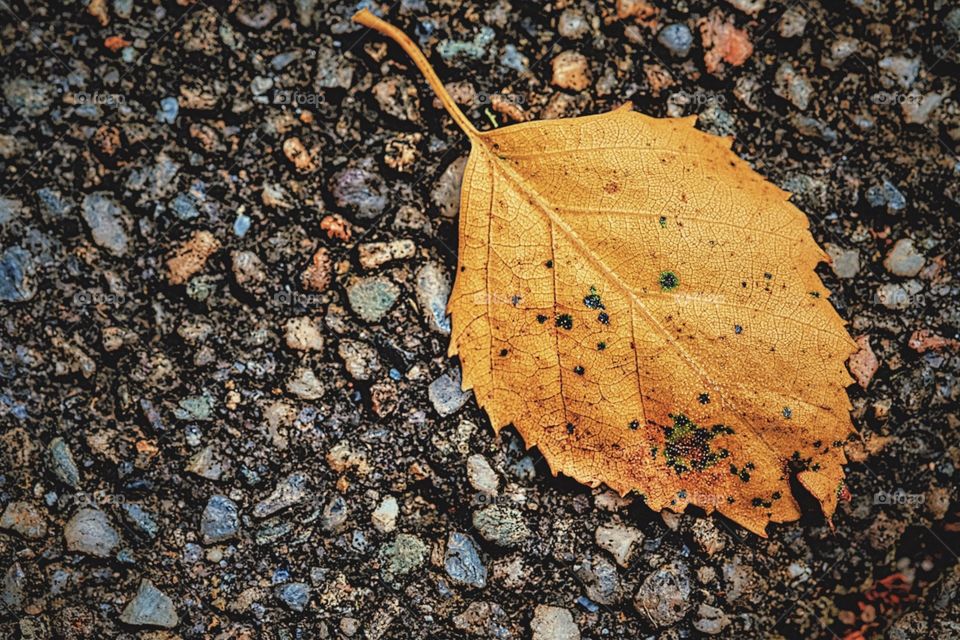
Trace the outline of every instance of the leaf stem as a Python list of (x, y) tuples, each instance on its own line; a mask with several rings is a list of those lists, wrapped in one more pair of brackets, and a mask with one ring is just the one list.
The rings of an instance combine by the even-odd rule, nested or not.
[(398, 28), (382, 20), (366, 9), (362, 9), (353, 16), (352, 21), (375, 30), (394, 41), (409, 55), (429, 84), (446, 110), (463, 132), (471, 139), (478, 137), (480, 133), (456, 104), (425, 56), (413, 41)]

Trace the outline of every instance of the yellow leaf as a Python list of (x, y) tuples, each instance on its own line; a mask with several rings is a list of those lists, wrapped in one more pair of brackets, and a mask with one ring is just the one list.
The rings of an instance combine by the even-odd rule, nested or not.
[(843, 362), (857, 349), (813, 268), (827, 257), (811, 236), (805, 215), (788, 202), (789, 194), (766, 181), (730, 150), (731, 141), (695, 130), (695, 118), (657, 119), (632, 111), (629, 104), (603, 115), (524, 123), (480, 133), (454, 103), (421, 52), (403, 33), (364, 10), (354, 20), (392, 38), (411, 56), (472, 146), (462, 185), (457, 276), (448, 307), (453, 322), (449, 354), (460, 356), (464, 389), (472, 388), (496, 430), (513, 423), (529, 447), (537, 446), (552, 468), (593, 487), (602, 483), (624, 494), (637, 491), (651, 508), (681, 511), (689, 504), (718, 511), (762, 536), (768, 523), (795, 520), (801, 515), (789, 483), (792, 475), (820, 502), (827, 519), (833, 514), (842, 488), (845, 440), (853, 431), (845, 387), (852, 382)]

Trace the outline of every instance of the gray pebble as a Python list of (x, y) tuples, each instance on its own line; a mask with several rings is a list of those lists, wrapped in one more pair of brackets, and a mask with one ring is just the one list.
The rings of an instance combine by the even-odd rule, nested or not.
[(461, 373), (458, 367), (436, 378), (428, 387), (428, 395), (436, 411), (442, 418), (456, 413), (467, 401), (472, 395), (472, 391), (461, 391)]
[(6, 103), (21, 116), (31, 118), (41, 116), (49, 111), (53, 103), (55, 93), (52, 85), (25, 78), (15, 78), (6, 81), (3, 86), (3, 92)]
[(806, 75), (796, 71), (791, 64), (785, 62), (776, 70), (774, 92), (788, 101), (800, 110), (805, 110), (808, 106), (813, 93), (813, 87)]
[(6, 571), (4, 575), (2, 592), (0, 592), (0, 613), (17, 613), (22, 609), (26, 595), (26, 574), (18, 562), (13, 562)]
[(257, 518), (264, 518), (301, 501), (306, 497), (308, 491), (306, 477), (298, 473), (293, 473), (283, 480), (267, 498), (257, 504), (253, 510), (253, 516)]
[(730, 621), (726, 614), (720, 609), (706, 604), (701, 604), (697, 610), (698, 619), (694, 621), (693, 626), (699, 631), (707, 635), (717, 635), (723, 632), (726, 627), (730, 625)]
[(586, 594), (591, 600), (597, 603), (610, 606), (618, 604), (622, 598), (622, 590), (619, 575), (614, 564), (601, 554), (581, 560), (574, 568), (574, 572), (585, 588)]
[(94, 242), (116, 256), (120, 257), (126, 255), (129, 241), (126, 229), (127, 225), (127, 216), (123, 208), (113, 200), (107, 192), (98, 192), (86, 195), (82, 203), (82, 215), (89, 228)]
[(62, 437), (56, 437), (50, 443), (48, 447), (48, 457), (51, 470), (55, 477), (64, 484), (72, 488), (76, 489), (80, 487), (80, 474), (69, 446)]
[(635, 551), (643, 542), (643, 534), (638, 529), (617, 523), (611, 523), (604, 525), (599, 525), (595, 531), (595, 540), (598, 546), (610, 553), (618, 564), (623, 567), (628, 567)]
[(236, 537), (239, 531), (239, 525), (238, 506), (234, 501), (223, 495), (213, 495), (208, 501), (201, 518), (201, 532), (204, 544), (210, 544), (219, 543)]
[(545, 605), (538, 605), (535, 609), (533, 617), (530, 624), (533, 640), (581, 640), (580, 630), (573, 619), (571, 612), (567, 608)]
[(140, 583), (136, 596), (126, 606), (120, 616), (121, 621), (132, 626), (155, 627), (170, 629), (176, 627), (179, 621), (172, 599), (156, 588), (150, 580), (144, 579)]
[(337, 495), (328, 502), (324, 508), (321, 519), (321, 526), (324, 531), (329, 532), (334, 532), (339, 530), (346, 522), (349, 514), (347, 504), (343, 496)]
[(0, 529), (12, 530), (27, 540), (36, 540), (45, 537), (47, 533), (47, 525), (43, 514), (31, 503), (24, 501), (14, 501), (7, 504), (0, 519)]
[(916, 250), (912, 239), (906, 238), (902, 238), (897, 241), (884, 259), (883, 264), (887, 271), (897, 276), (910, 277), (916, 276), (921, 270), (925, 263), (925, 259), (923, 255)]
[(309, 603), (311, 591), (310, 587), (306, 583), (300, 582), (293, 582), (280, 585), (276, 590), (276, 596), (282, 602), (291, 610), (297, 612), (303, 612)]
[(471, 518), (474, 526), (484, 539), (505, 548), (517, 546), (529, 537), (530, 531), (525, 522), (522, 514), (518, 509), (503, 505), (492, 505), (475, 512)]
[(151, 539), (155, 539), (159, 531), (159, 526), (151, 514), (140, 505), (132, 502), (125, 502), (120, 506), (127, 520), (133, 527), (137, 531)]
[(75, 552), (106, 559), (120, 543), (120, 537), (111, 524), (106, 514), (96, 508), (82, 508), (65, 524), (64, 535), (68, 551)]
[(32, 255), (25, 250), (17, 246), (6, 248), (0, 256), (0, 301), (7, 302), (23, 302), (32, 299), (36, 293), (36, 285), (34, 278), (36, 267)]
[(338, 353), (343, 361), (347, 371), (354, 379), (363, 381), (371, 379), (382, 367), (376, 350), (367, 343), (355, 340), (343, 339), (338, 346)]
[(169, 96), (161, 99), (160, 102), (160, 108), (157, 113), (157, 119), (161, 122), (171, 125), (175, 123), (177, 117), (179, 112), (179, 104), (177, 98)]
[(359, 167), (343, 169), (332, 178), (331, 191), (337, 207), (350, 211), (360, 220), (370, 220), (376, 218), (384, 211), (388, 204), (385, 185), (383, 179), (377, 174)]
[(885, 307), (892, 310), (904, 310), (910, 308), (913, 304), (917, 295), (922, 289), (922, 285), (917, 280), (909, 280), (903, 283), (888, 283), (881, 285), (877, 288), (876, 299)]
[(468, 535), (457, 532), (451, 532), (448, 537), (444, 561), (444, 567), (447, 574), (452, 580), (460, 584), (472, 587), (481, 588), (486, 586), (487, 571), (480, 556), (480, 551), (473, 539)]
[(683, 618), (691, 607), (690, 597), (691, 587), (689, 571), (686, 565), (679, 560), (658, 569), (646, 577), (635, 595), (634, 606), (641, 613), (646, 614), (655, 626), (666, 627), (675, 624)]
[(400, 291), (397, 285), (385, 277), (381, 276), (354, 279), (347, 287), (347, 295), (352, 309), (360, 318), (370, 323), (378, 323), (394, 305), (399, 297)]
[(450, 320), (446, 312), (446, 308), (450, 292), (450, 282), (443, 270), (436, 263), (428, 262), (419, 269), (415, 279), (417, 300), (421, 309), (427, 316), (428, 324), (432, 330), (443, 335), (449, 335), (451, 330)]
[(899, 191), (897, 187), (885, 179), (881, 184), (871, 186), (866, 190), (865, 197), (870, 205), (877, 208), (884, 207), (893, 214), (906, 208), (907, 202), (906, 197)]
[(678, 58), (685, 58), (689, 53), (694, 41), (693, 36), (687, 25), (678, 23), (668, 25), (661, 30), (657, 37), (658, 41), (674, 56)]
[(855, 277), (858, 273), (860, 269), (860, 257), (857, 249), (845, 249), (837, 245), (827, 243), (824, 248), (831, 259), (831, 267), (837, 277), (843, 279), (850, 279)]

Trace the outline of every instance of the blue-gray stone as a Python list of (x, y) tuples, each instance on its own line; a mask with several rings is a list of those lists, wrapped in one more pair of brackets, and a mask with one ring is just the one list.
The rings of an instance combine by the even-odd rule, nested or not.
[(276, 590), (277, 597), (291, 610), (297, 612), (302, 612), (307, 607), (310, 597), (310, 588), (307, 584), (300, 582), (294, 582), (281, 585)]
[(486, 585), (487, 571), (482, 561), (478, 547), (472, 538), (468, 535), (456, 532), (451, 532), (448, 537), (444, 561), (445, 571), (452, 580), (463, 585), (482, 589)]
[(50, 443), (48, 447), (49, 460), (51, 470), (55, 477), (63, 483), (75, 489), (79, 488), (80, 484), (80, 476), (79, 471), (69, 446), (62, 437), (56, 437)]
[(107, 516), (102, 511), (92, 508), (82, 508), (65, 524), (64, 533), (67, 550), (100, 558), (108, 558), (120, 542), (120, 536), (112, 526)]
[(658, 41), (674, 56), (678, 58), (684, 58), (688, 55), (693, 44), (694, 39), (690, 29), (684, 24), (677, 23), (668, 25), (661, 30), (657, 37)]
[(179, 105), (178, 100), (174, 97), (166, 97), (160, 100), (160, 108), (157, 113), (157, 119), (161, 122), (168, 124), (174, 124), (179, 112)]
[(89, 228), (94, 242), (116, 256), (124, 256), (127, 252), (129, 240), (127, 235), (125, 219), (126, 215), (122, 207), (113, 200), (107, 192), (97, 192), (85, 196), (82, 205), (82, 215)]
[(219, 495), (214, 495), (208, 501), (201, 518), (201, 528), (204, 544), (212, 544), (222, 542), (233, 538), (238, 534), (239, 526), (238, 508), (235, 502), (225, 496)]
[(134, 626), (155, 627), (170, 629), (176, 627), (179, 621), (172, 599), (155, 587), (150, 580), (143, 579), (140, 583), (137, 594), (126, 606), (120, 616), (120, 620), (126, 624)]
[(6, 248), (0, 256), (0, 301), (7, 302), (23, 302), (32, 299), (36, 293), (36, 286), (34, 279), (36, 268), (32, 255), (18, 246)]

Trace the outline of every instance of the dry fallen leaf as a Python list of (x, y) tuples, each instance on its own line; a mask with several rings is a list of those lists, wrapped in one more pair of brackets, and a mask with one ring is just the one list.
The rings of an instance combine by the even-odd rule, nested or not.
[(818, 500), (829, 519), (843, 488), (844, 442), (852, 431), (846, 386), (852, 382), (843, 362), (856, 350), (813, 267), (827, 258), (811, 236), (806, 216), (787, 201), (789, 194), (766, 181), (730, 151), (731, 141), (694, 130), (694, 118), (656, 119), (632, 111), (629, 104), (603, 115), (519, 124), (480, 133), (454, 103), (422, 53), (404, 33), (363, 10), (354, 19), (394, 40), (411, 56), (472, 146), (462, 185), (457, 278), (448, 306), (453, 325), (449, 353), (461, 359), (464, 389), (472, 388), (496, 430), (513, 423), (529, 447), (538, 446), (552, 468), (593, 487), (603, 483), (621, 493), (639, 492), (652, 509), (681, 512), (689, 503), (723, 514), (762, 536), (768, 522), (796, 520), (801, 513), (790, 487), (791, 474)]

